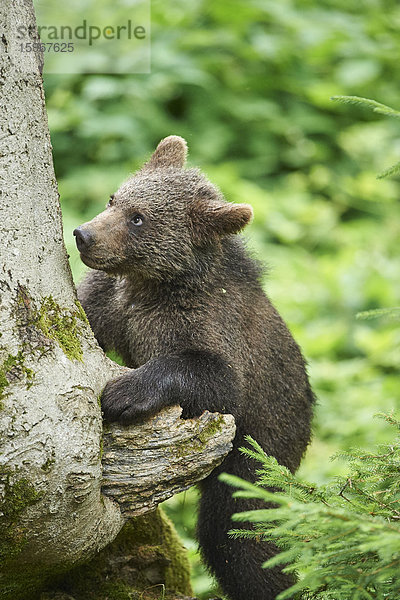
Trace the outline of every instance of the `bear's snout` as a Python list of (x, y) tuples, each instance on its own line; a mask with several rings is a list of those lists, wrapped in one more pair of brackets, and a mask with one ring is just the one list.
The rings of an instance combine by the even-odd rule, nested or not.
[(81, 227), (77, 227), (73, 232), (74, 237), (75, 236), (76, 240), (76, 244), (79, 252), (84, 252), (93, 244), (94, 240), (93, 236), (88, 229), (84, 229)]

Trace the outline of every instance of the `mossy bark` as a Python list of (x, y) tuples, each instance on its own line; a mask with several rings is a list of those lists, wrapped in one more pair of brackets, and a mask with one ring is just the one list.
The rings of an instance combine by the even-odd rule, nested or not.
[(190, 581), (190, 568), (186, 553), (171, 522), (160, 508), (145, 515), (130, 520), (125, 525), (115, 540), (96, 557), (89, 562), (72, 571), (57, 584), (56, 588), (42, 594), (41, 600), (48, 600), (65, 597), (75, 600), (130, 600), (135, 599), (146, 600), (187, 598), (192, 596)]
[[(36, 600), (52, 581), (73, 582), (72, 592), (79, 598), (141, 598), (162, 597), (161, 586), (190, 594), (187, 564), (174, 533), (161, 513), (156, 512), (127, 523), (118, 537), (124, 522), (118, 503), (102, 494), (102, 420), (98, 398), (107, 381), (124, 370), (105, 357), (97, 343), (77, 299), (63, 241), (61, 214), (53, 165), (39, 58), (34, 52), (21, 52), (17, 34), (20, 26), (35, 33), (36, 25), (32, 0), (0, 0), (0, 142), (1, 172), (0, 233), (0, 600)], [(79, 568), (72, 580), (72, 570), (89, 560), (89, 566)], [(148, 439), (153, 441), (157, 434), (150, 426)], [(157, 431), (162, 430), (163, 424), (161, 416)]]
[(100, 350), (78, 306), (62, 234), (61, 214), (54, 171), (41, 76), (39, 56), (33, 52), (20, 52), (18, 41), (19, 26), (35, 32), (36, 26), (32, 0), (1, 0), (0, 5), (0, 154), (1, 158), (0, 249), (0, 548), (0, 599), (25, 600), (39, 592), (47, 580), (85, 558), (89, 558), (115, 538), (124, 523), (118, 507), (101, 495), (101, 463), (99, 454), (102, 424), (97, 398), (106, 382), (116, 371)]

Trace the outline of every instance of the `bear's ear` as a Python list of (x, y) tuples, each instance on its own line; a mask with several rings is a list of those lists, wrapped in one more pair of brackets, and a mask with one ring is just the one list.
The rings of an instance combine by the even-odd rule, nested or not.
[(182, 168), (185, 163), (187, 155), (187, 142), (181, 137), (172, 135), (161, 140), (148, 162), (144, 165), (143, 169), (154, 169), (166, 167), (171, 167)]
[(204, 242), (211, 237), (228, 235), (237, 233), (250, 222), (253, 216), (253, 211), (251, 206), (247, 204), (234, 204), (226, 202), (218, 197), (216, 193), (210, 190), (204, 188), (199, 190), (193, 203), (190, 211), (193, 234), (196, 242)]

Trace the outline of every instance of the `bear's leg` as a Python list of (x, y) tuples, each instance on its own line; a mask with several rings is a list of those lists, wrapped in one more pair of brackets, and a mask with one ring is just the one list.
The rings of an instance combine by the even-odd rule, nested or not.
[[(254, 539), (233, 539), (228, 534), (228, 530), (241, 528), (250, 529), (250, 524), (233, 522), (230, 517), (233, 513), (251, 509), (256, 507), (249, 506), (249, 500), (236, 500), (232, 498), (233, 489), (218, 481), (213, 472), (201, 485), (202, 495), (200, 503), (197, 534), (203, 558), (210, 570), (216, 577), (224, 593), (232, 600), (274, 600), (278, 594), (295, 583), (295, 578), (284, 574), (280, 568), (263, 569), (261, 564), (279, 552), (275, 546), (266, 542)], [(229, 471), (228, 465), (221, 470)]]

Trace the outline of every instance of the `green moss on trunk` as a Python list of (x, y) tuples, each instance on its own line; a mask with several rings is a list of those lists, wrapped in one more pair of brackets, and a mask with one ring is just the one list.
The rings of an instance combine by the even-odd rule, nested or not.
[(88, 326), (87, 318), (81, 305), (76, 299), (74, 308), (66, 308), (59, 305), (51, 295), (43, 298), (40, 302), (34, 302), (25, 286), (19, 286), (18, 289), (15, 310), (16, 319), (24, 351), (29, 350), (47, 352), (51, 347), (51, 342), (57, 342), (69, 360), (83, 360), (83, 352), (79, 338), (81, 325)]
[(19, 380), (25, 377), (26, 386), (28, 390), (33, 383), (34, 375), (33, 370), (25, 366), (23, 353), (21, 350), (15, 355), (8, 355), (8, 356), (0, 368), (0, 410), (3, 406), (2, 400), (7, 392), (7, 388), (12, 381)]
[(34, 381), (34, 371), (26, 366), (25, 359), (28, 353), (48, 350), (51, 345), (47, 340), (51, 340), (58, 343), (65, 354), (71, 360), (83, 361), (83, 353), (79, 338), (79, 326), (82, 322), (87, 323), (87, 318), (80, 303), (76, 300), (76, 311), (60, 307), (51, 296), (45, 297), (38, 308), (36, 306), (25, 287), (19, 286), (15, 313), (22, 347), (16, 355), (9, 354), (0, 367), (0, 411), (4, 406), (3, 400), (7, 393), (7, 389), (13, 381), (25, 379), (26, 389), (30, 388)]
[(191, 596), (190, 571), (188, 558), (171, 522), (161, 510), (157, 510), (127, 522), (115, 540), (88, 563), (70, 572), (57, 587), (77, 600), (130, 600), (134, 599), (149, 600), (175, 598), (177, 594)]
[(190, 443), (186, 440), (176, 445), (176, 451), (177, 455), (182, 457), (204, 451), (204, 447), (210, 439), (216, 435), (221, 430), (224, 425), (224, 418), (221, 414), (212, 419), (208, 425), (202, 430), (198, 432), (196, 436), (192, 439)]
[(18, 519), (21, 513), (29, 506), (37, 502), (41, 496), (26, 478), (19, 478), (18, 472), (4, 467), (0, 471), (0, 484), (2, 492), (0, 502), (0, 568), (11, 559), (19, 554), (25, 542), (25, 537), (23, 529), (18, 525)]
[(74, 311), (67, 310), (60, 307), (50, 295), (43, 300), (35, 320), (36, 327), (40, 329), (46, 337), (55, 341), (59, 344), (66, 356), (71, 360), (83, 361), (83, 353), (79, 338), (79, 327), (78, 320), (87, 320), (81, 307)]

